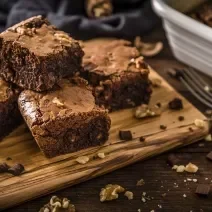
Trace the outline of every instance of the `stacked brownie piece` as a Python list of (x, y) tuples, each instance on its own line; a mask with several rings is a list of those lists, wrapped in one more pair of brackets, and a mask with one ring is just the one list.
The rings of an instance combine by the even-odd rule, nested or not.
[(151, 88), (149, 78), (149, 67), (145, 63), (136, 48), (132, 47), (130, 42), (123, 40), (105, 40), (101, 39), (83, 43), (83, 50), (77, 41), (64, 32), (60, 31), (46, 20), (40, 16), (35, 16), (8, 29), (4, 32), (0, 34), (0, 95), (0, 138), (13, 129), (21, 120), (20, 111), (41, 150), (47, 157), (51, 157), (80, 150), (86, 148), (102, 144), (108, 139), (111, 122), (107, 110), (112, 111), (135, 106), (144, 103), (148, 103), (151, 93)]
[(131, 46), (130, 42), (125, 40), (103, 39), (96, 39), (83, 43), (85, 55), (83, 59), (83, 63), (84, 69), (81, 74), (90, 84), (93, 88), (93, 95), (95, 96), (96, 102), (99, 106), (103, 106), (111, 111), (126, 108), (133, 107), (142, 104), (142, 103), (147, 104), (149, 101), (152, 90), (151, 89), (151, 84), (149, 78), (149, 67), (143, 60), (136, 48)]
[(0, 139), (1, 139), (9, 133), (17, 126), (21, 123), (22, 118), (20, 113), (18, 109), (18, 105), (17, 102), (18, 96), (21, 90), (17, 86), (10, 84), (9, 84), (2, 79), (0, 77)]
[[(59, 30), (53, 26), (45, 19), (40, 16), (31, 18), (12, 27), (0, 34), (0, 76), (8, 83), (1, 81), (0, 88), (2, 95), (0, 101), (0, 110), (1, 120), (0, 125), (4, 128), (11, 127), (18, 121), (20, 117), (17, 105), (17, 99), (20, 92), (18, 102), (20, 111), (40, 148), (47, 157), (53, 157), (58, 155), (75, 151), (85, 148), (102, 144), (108, 139), (109, 131), (111, 122), (107, 112), (96, 105), (91, 89), (85, 80), (74, 76), (76, 72), (81, 72), (82, 66), (82, 58), (84, 53), (78, 42), (73, 39), (67, 34)], [(20, 88), (14, 89), (11, 84), (15, 84)], [(21, 89), (23, 90), (20, 94)]]
[(80, 70), (82, 58), (84, 54), (78, 42), (71, 38), (69, 35), (64, 32), (60, 31), (53, 26), (45, 19), (40, 16), (33, 17), (12, 27), (0, 34), (0, 77), (3, 77), (6, 81), (14, 83), (23, 88), (38, 91), (43, 91), (51, 89), (61, 78), (73, 76), (75, 72)]
[(108, 132), (110, 128), (110, 119), (106, 111), (95, 105), (95, 100), (86, 81), (80, 78), (70, 78), (61, 80), (55, 88), (51, 91), (39, 93), (28, 90), (21, 92), (19, 99), (19, 104), (20, 110), (41, 150), (42, 150), (47, 157), (53, 157), (57, 155), (75, 151), (89, 147), (103, 144), (108, 138)]

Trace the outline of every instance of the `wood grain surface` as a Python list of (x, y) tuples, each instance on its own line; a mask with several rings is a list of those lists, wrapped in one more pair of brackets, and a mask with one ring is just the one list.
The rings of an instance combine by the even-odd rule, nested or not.
[[(21, 126), (14, 132), (0, 143), (0, 161), (6, 161), (6, 157), (12, 157), (13, 161), (7, 161), (10, 166), (15, 162), (22, 163), (25, 167), (26, 171), (20, 177), (14, 177), (9, 174), (4, 174), (0, 175), (0, 210), (19, 204), (26, 201), (90, 179), (128, 165), (140, 160), (143, 160), (158, 154), (177, 147), (187, 145), (196, 141), (204, 137), (208, 134), (208, 125), (203, 129), (195, 127), (193, 123), (196, 118), (205, 119), (204, 115), (183, 98), (184, 108), (182, 111), (170, 111), (167, 107), (167, 103), (174, 97), (180, 96), (166, 81), (162, 79), (162, 87), (154, 89), (154, 93), (152, 98), (151, 105), (161, 101), (163, 108), (162, 116), (142, 120), (138, 120), (133, 117), (133, 109), (119, 111), (111, 114), (112, 124), (109, 141), (104, 146), (92, 148), (78, 152), (57, 157), (52, 159), (48, 159), (43, 156), (25, 125)], [(124, 130), (124, 129), (133, 131), (133, 141), (124, 142), (119, 139), (118, 134), (119, 130)], [(81, 155), (86, 155), (90, 157), (90, 161), (84, 165), (79, 164), (74, 160)], [(92, 158), (99, 152), (103, 152), (107, 155), (105, 159)], [(156, 72), (151, 71), (151, 78), (161, 78)], [(178, 115), (183, 115), (186, 119), (182, 122), (178, 121)], [(168, 125), (167, 130), (160, 130), (160, 124)], [(139, 142), (140, 135), (146, 137), (145, 142)], [(193, 132), (189, 131), (189, 127), (194, 128)]]

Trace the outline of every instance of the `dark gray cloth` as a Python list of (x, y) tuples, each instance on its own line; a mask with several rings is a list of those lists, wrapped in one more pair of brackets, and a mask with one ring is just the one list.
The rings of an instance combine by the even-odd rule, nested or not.
[(114, 14), (110, 16), (99, 19), (90, 19), (86, 16), (84, 6), (84, 0), (0, 0), (0, 30), (4, 30), (5, 28), (13, 25), (23, 20), (36, 15), (42, 15), (48, 18), (50, 22), (59, 28), (69, 33), (76, 39), (88, 39), (96, 37), (113, 37), (132, 38), (137, 35), (142, 35), (152, 29), (157, 22), (157, 17), (153, 12), (149, 0), (113, 0), (114, 8)]

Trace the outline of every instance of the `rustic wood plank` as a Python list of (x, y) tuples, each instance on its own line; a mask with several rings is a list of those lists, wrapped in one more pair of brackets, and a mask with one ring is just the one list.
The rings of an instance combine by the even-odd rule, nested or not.
[[(87, 149), (82, 151), (57, 157), (52, 159), (48, 159), (43, 156), (33, 139), (25, 125), (22, 126), (0, 143), (0, 161), (4, 161), (8, 156), (14, 159), (7, 162), (10, 164), (14, 163), (13, 161), (23, 163), (27, 171), (22, 175), (18, 177), (13, 177), (7, 173), (0, 176), (0, 210), (16, 205), (20, 203), (46, 194), (58, 190), (87, 180), (133, 163), (137, 161), (145, 159), (174, 148), (192, 143), (204, 137), (208, 132), (208, 125), (203, 129), (196, 128), (193, 123), (196, 118), (205, 119), (204, 115), (202, 114), (187, 101), (182, 96), (185, 108), (181, 111), (171, 111), (167, 109), (167, 102), (176, 96), (180, 96), (166, 81), (162, 79), (162, 87), (155, 89), (152, 99), (151, 104), (154, 104), (159, 101), (163, 104), (163, 112), (161, 116), (149, 119), (138, 120), (133, 117), (133, 109), (119, 111), (111, 114), (112, 124), (109, 141), (104, 146)], [(125, 142), (120, 141), (118, 134), (119, 129), (130, 129), (133, 133), (133, 141)], [(90, 162), (84, 165), (77, 164), (75, 160), (79, 155), (87, 155), (91, 158)], [(93, 159), (93, 156), (99, 151), (107, 153), (106, 159)], [(185, 121), (179, 123), (178, 118), (179, 114), (185, 116)], [(168, 125), (167, 130), (163, 131), (159, 128), (160, 124)], [(158, 74), (152, 71), (151, 78), (161, 78)], [(139, 142), (139, 136), (146, 136), (146, 142)], [(194, 130), (192, 133), (188, 130), (191, 125)]]

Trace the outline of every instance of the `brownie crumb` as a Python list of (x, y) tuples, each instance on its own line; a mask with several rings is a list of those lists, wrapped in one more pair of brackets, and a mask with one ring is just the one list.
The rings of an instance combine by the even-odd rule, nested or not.
[(8, 161), (13, 159), (11, 157), (7, 157), (6, 160)]
[(184, 116), (179, 116), (178, 119), (180, 121), (184, 121), (185, 120)]
[(169, 102), (169, 108), (173, 110), (179, 110), (183, 109), (183, 104), (181, 99), (179, 98), (175, 98)]
[(210, 192), (210, 185), (208, 184), (199, 184), (196, 189), (196, 192), (195, 193), (202, 196), (208, 196)]
[(190, 132), (193, 132), (194, 131), (192, 127), (190, 127), (188, 128)]
[(155, 104), (157, 105), (156, 106), (159, 108), (161, 108), (162, 104), (159, 102)]
[(10, 173), (15, 176), (19, 176), (25, 169), (23, 165), (21, 164), (15, 164), (14, 166), (8, 169), (8, 173)]
[(167, 129), (167, 126), (165, 125), (160, 125), (160, 129), (165, 130)]
[(146, 141), (144, 140), (146, 139), (142, 136), (138, 139), (142, 142)]
[(167, 159), (167, 163), (172, 167), (175, 165), (180, 165), (180, 159), (174, 154), (169, 154)]
[(0, 166), (0, 173), (4, 173), (9, 171), (8, 170), (10, 167), (5, 163), (1, 163)]
[(119, 131), (119, 136), (121, 140), (123, 140), (127, 141), (132, 140), (132, 135), (131, 131)]

